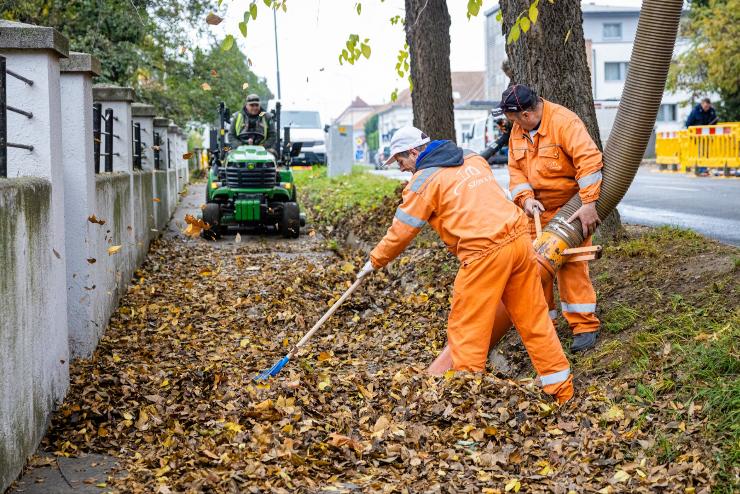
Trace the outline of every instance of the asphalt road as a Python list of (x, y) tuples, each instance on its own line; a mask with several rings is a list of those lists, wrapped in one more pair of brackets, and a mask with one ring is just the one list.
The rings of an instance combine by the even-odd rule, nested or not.
[[(703, 235), (731, 245), (740, 246), (740, 178), (700, 177), (684, 174), (660, 172), (650, 167), (642, 167), (618, 208), (620, 212), (623, 222), (650, 226), (671, 225), (691, 229)], [(494, 168), (494, 177), (504, 189), (508, 189), (508, 173), (506, 168)], [(410, 173), (403, 173), (396, 169), (371, 172), (402, 180), (408, 180)]]

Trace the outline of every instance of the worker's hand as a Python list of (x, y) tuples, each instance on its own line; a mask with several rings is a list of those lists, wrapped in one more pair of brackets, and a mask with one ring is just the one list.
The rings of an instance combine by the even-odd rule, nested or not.
[(358, 279), (363, 278), (373, 272), (375, 269), (371, 261), (369, 260), (368, 260), (363, 267), (359, 272), (357, 276)]
[(534, 217), (534, 208), (538, 208), (540, 212), (544, 212), (545, 209), (541, 202), (533, 198), (526, 198), (524, 205), (524, 210), (529, 217)]
[(584, 204), (566, 221), (569, 223), (573, 222), (575, 219), (579, 219), (581, 222), (583, 232), (583, 236), (587, 238), (589, 236), (594, 233), (594, 232), (601, 222), (596, 209), (596, 201)]

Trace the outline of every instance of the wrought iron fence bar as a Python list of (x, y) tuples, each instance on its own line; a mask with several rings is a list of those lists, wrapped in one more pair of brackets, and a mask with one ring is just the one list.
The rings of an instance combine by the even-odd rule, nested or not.
[(113, 172), (113, 141), (112, 137), (113, 133), (113, 111), (110, 107), (105, 110), (105, 137), (104, 146), (105, 156), (104, 154), (105, 161), (104, 166), (105, 172)]
[(31, 87), (34, 83), (34, 81), (18, 74), (13, 71), (6, 69), (5, 72), (15, 78), (22, 81)]
[(18, 144), (14, 143), (7, 142), (5, 146), (10, 147), (16, 148), (25, 149), (29, 151), (33, 151), (34, 148), (33, 145)]
[(6, 58), (0, 55), (0, 177), (3, 178), (7, 177), (7, 123), (6, 100)]
[(23, 115), (29, 118), (33, 118), (33, 113), (22, 110), (9, 105), (6, 105), (7, 110)]
[(100, 172), (100, 160), (101, 134), (102, 105), (96, 102), (93, 106), (93, 128), (94, 150), (94, 168), (96, 174)]

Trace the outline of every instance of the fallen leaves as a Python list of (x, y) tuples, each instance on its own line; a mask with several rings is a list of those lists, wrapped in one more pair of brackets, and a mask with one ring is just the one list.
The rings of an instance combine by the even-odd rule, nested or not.
[[(60, 455), (76, 455), (82, 452), (116, 453), (128, 477), (107, 482), (113, 492), (393, 492), (558, 492), (683, 492), (688, 485), (701, 493), (712, 477), (709, 456), (692, 444), (701, 425), (700, 405), (671, 406), (674, 424), (656, 420), (655, 410), (613, 398), (610, 386), (579, 376), (576, 401), (562, 408), (529, 384), (533, 373), (520, 342), (506, 352), (516, 370), (512, 375), (454, 373), (437, 378), (424, 375), (423, 368), (444, 345), (446, 319), (454, 270), (440, 269), (449, 259), (442, 250), (420, 249), (406, 253), (407, 259), (373, 275), (274, 379), (258, 385), (252, 382), (255, 373), (276, 363), (346, 288), (365, 258), (358, 253), (342, 251), (342, 257), (322, 247), (323, 238), (304, 236), (296, 242), (263, 240), (244, 235), (240, 242), (198, 243), (178, 238), (155, 240), (145, 265), (136, 273), (92, 359), (78, 359), (71, 363), (71, 390), (56, 415), (45, 446)], [(671, 462), (661, 461), (656, 436), (671, 431), (677, 434)], [(208, 225), (188, 214), (184, 220), (195, 235)], [(432, 273), (433, 284), (421, 277), (422, 272)]]
[(184, 220), (187, 225), (188, 225), (183, 231), (184, 234), (190, 237), (198, 237), (202, 231), (210, 228), (210, 225), (203, 220), (192, 215), (186, 213)]
[(210, 11), (206, 18), (206, 23), (214, 26), (220, 24), (223, 20), (224, 19)]
[(207, 82), (203, 82), (200, 87), (201, 87), (202, 90), (207, 91), (211, 91), (211, 86)]
[(108, 247), (107, 252), (109, 256), (117, 253), (121, 250), (122, 246), (123, 245), (116, 245)]
[(96, 224), (103, 225), (107, 222), (103, 219), (99, 219), (93, 214), (87, 218), (90, 223), (94, 223)]

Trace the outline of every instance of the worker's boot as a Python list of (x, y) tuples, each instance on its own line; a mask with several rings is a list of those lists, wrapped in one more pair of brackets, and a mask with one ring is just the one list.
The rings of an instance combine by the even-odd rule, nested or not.
[(598, 335), (598, 331), (575, 334), (570, 348), (571, 352), (581, 352), (590, 349), (594, 347), (596, 343)]

